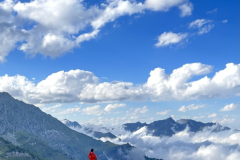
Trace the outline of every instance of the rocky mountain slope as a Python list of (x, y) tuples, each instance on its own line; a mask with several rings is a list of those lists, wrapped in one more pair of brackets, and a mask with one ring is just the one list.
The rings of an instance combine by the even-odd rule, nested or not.
[(7, 141), (0, 137), (0, 160), (44, 160), (44, 159), (36, 155), (21, 147), (16, 146), (11, 143), (12, 142)]
[[(106, 156), (109, 157), (117, 155), (119, 149), (126, 151), (132, 148), (128, 145), (116, 145), (112, 143), (99, 141), (85, 135), (72, 130), (52, 116), (42, 112), (39, 108), (34, 106), (15, 99), (7, 93), (3, 92), (0, 95), (0, 136), (10, 141), (15, 145), (21, 146), (42, 157), (48, 159), (58, 160), (77, 159), (88, 160), (87, 155), (91, 148), (94, 148), (100, 160), (107, 160)], [(118, 156), (119, 157), (115, 159), (125, 159), (123, 153), (122, 157)]]

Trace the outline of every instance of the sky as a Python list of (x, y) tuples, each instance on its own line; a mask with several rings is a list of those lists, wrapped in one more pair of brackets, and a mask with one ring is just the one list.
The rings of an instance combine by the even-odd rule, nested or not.
[(0, 91), (9, 93), (15, 98), (37, 106), (43, 111), (61, 120), (66, 118), (81, 123), (89, 123), (109, 125), (113, 125), (139, 121), (149, 123), (153, 121), (172, 117), (176, 120), (185, 118), (205, 122), (216, 122), (230, 127), (239, 129), (240, 121), (240, 105), (239, 98), (240, 94), (239, 33), (239, 0), (234, 0), (230, 2), (222, 0), (217, 1), (201, 0), (107, 0), (35, 0), (29, 1), (7, 0), (0, 0)]

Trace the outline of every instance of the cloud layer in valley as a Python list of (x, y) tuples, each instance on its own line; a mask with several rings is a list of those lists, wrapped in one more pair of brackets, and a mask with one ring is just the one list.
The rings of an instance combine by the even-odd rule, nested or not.
[[(129, 143), (136, 147), (129, 155), (137, 155), (135, 154), (147, 155), (148, 157), (155, 158), (173, 160), (193, 160), (191, 159), (200, 160), (216, 160), (214, 159), (223, 160), (233, 160), (237, 159), (240, 155), (240, 132), (232, 130), (226, 131), (216, 132), (212, 132), (215, 126), (204, 129), (206, 130), (195, 133), (190, 132), (188, 127), (183, 131), (177, 133), (171, 137), (155, 137), (148, 133), (146, 127), (141, 128), (135, 132), (131, 133), (126, 131), (121, 127), (117, 127), (114, 129), (110, 129), (113, 134), (117, 135), (117, 139), (103, 138), (99, 139), (105, 142), (106, 141), (110, 141), (114, 143), (119, 144)], [(92, 125), (83, 126), (83, 128), (79, 129), (74, 129), (80, 132), (88, 135), (94, 137), (91, 131), (98, 131), (106, 133), (107, 131), (100, 127)], [(121, 140), (120, 142), (119, 137)]]
[[(16, 98), (20, 99), (32, 104), (49, 103), (58, 103), (81, 102), (89, 103), (106, 102), (131, 101), (145, 101), (149, 98), (153, 101), (184, 100), (209, 99), (216, 98), (224, 98), (239, 95), (240, 81), (239, 83), (240, 75), (240, 65), (231, 63), (227, 64), (225, 69), (219, 71), (211, 78), (207, 76), (196, 80), (190, 81), (194, 76), (206, 75), (211, 72), (212, 66), (199, 63), (193, 63), (189, 64), (186, 64), (181, 67), (176, 69), (170, 74), (166, 74), (164, 69), (160, 68), (156, 68), (150, 72), (150, 76), (145, 84), (139, 85), (128, 82), (117, 81), (100, 83), (98, 78), (92, 72), (80, 70), (60, 71), (52, 74), (38, 83), (35, 83), (23, 76), (19, 75), (13, 76), (5, 75), (0, 77), (0, 91), (9, 93)], [(200, 106), (183, 106), (179, 111), (185, 111), (194, 109)], [(106, 111), (122, 106), (115, 105), (117, 106), (107, 106)]]

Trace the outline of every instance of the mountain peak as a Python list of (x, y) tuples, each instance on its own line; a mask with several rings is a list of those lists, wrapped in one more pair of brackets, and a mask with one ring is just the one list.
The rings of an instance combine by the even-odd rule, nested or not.
[(2, 97), (7, 98), (5, 97), (13, 98), (8, 92), (0, 92), (0, 97)]
[(167, 118), (166, 120), (170, 121), (174, 121), (175, 123), (175, 120), (171, 117)]
[(61, 121), (62, 123), (69, 127), (73, 127), (80, 128), (82, 127), (78, 122), (74, 121), (73, 122), (66, 119), (65, 119)]

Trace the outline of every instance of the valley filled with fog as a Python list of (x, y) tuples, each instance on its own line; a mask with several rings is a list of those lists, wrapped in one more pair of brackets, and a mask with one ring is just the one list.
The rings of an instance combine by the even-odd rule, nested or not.
[[(79, 132), (100, 140), (104, 142), (109, 141), (116, 144), (124, 144), (128, 143), (135, 148), (128, 154), (132, 157), (136, 157), (136, 159), (143, 159), (144, 155), (150, 158), (154, 158), (168, 160), (193, 160), (191, 159), (200, 160), (236, 160), (240, 155), (240, 131), (231, 129), (230, 130), (216, 131), (219, 126), (218, 124), (213, 126), (204, 128), (202, 131), (195, 132), (191, 132), (188, 126), (182, 131), (178, 132), (171, 136), (154, 136), (149, 132), (147, 127), (145, 126), (141, 128), (134, 132), (126, 131), (122, 125), (116, 126), (106, 127), (90, 124), (86, 124), (79, 126), (71, 126), (70, 128)], [(95, 132), (107, 133), (111, 133), (117, 137), (115, 138), (111, 138), (107, 137), (96, 138), (94, 135)]]

